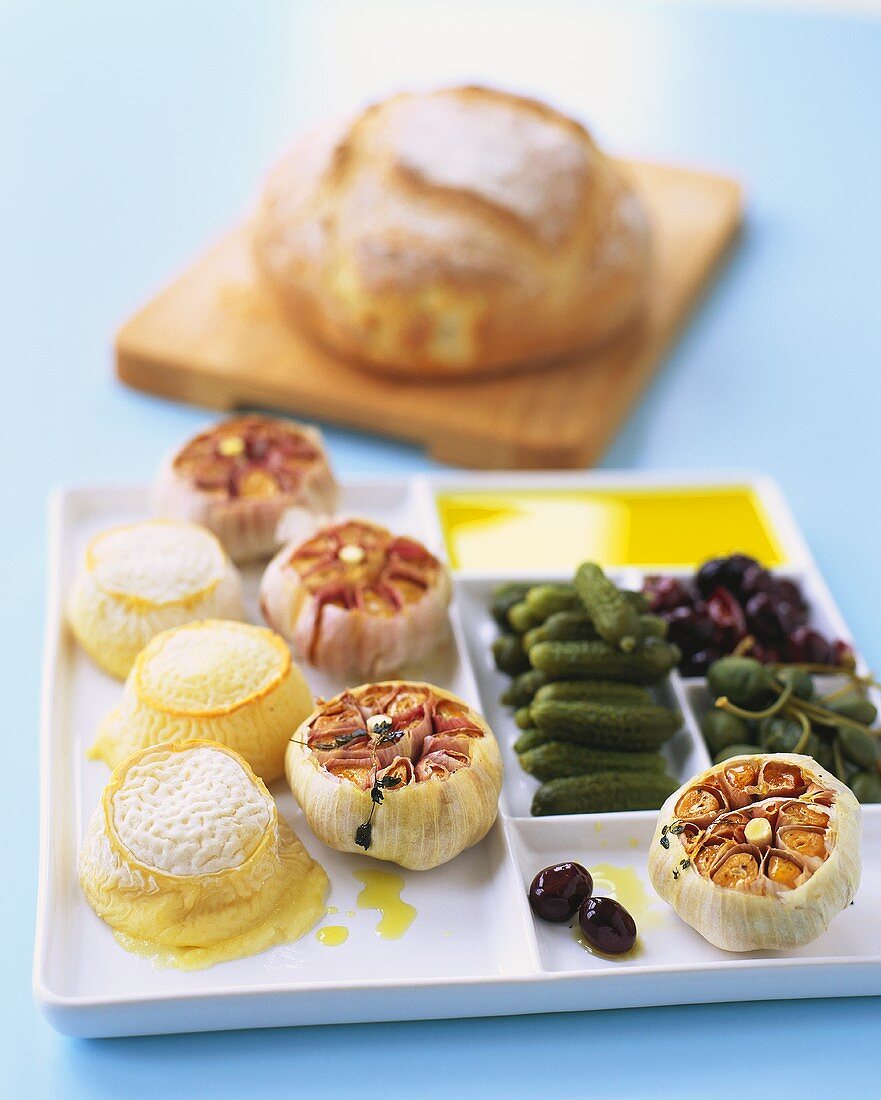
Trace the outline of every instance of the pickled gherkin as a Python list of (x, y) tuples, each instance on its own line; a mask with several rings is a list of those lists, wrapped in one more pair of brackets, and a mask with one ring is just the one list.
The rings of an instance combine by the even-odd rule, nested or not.
[(515, 677), (500, 697), (500, 701), (504, 704), (518, 708), (525, 706), (530, 703), (538, 690), (549, 682), (547, 676), (539, 670), (531, 668)]
[(539, 745), (520, 754), (519, 761), (523, 769), (542, 781), (558, 778), (602, 772), (664, 772), (666, 764), (664, 759), (659, 753), (643, 752), (624, 752), (592, 748), (572, 743), (552, 741)]
[(533, 698), (538, 702), (553, 701), (602, 701), (627, 704), (648, 705), (653, 703), (654, 699), (649, 690), (641, 685), (620, 683), (612, 681), (586, 680), (564, 680), (547, 683), (537, 689)]
[(601, 637), (612, 646), (631, 653), (636, 647), (640, 636), (640, 615), (623, 594), (596, 563), (587, 562), (578, 567), (575, 578), (575, 588), (584, 607)]
[(651, 704), (627, 705), (595, 701), (534, 701), (530, 707), (530, 715), (536, 727), (562, 740), (571, 740), (585, 745), (635, 751), (654, 750), (671, 737), (681, 726), (681, 715), (667, 708)]
[(618, 771), (554, 779), (545, 783), (536, 791), (532, 804), (532, 815), (545, 816), (560, 814), (596, 813), (660, 808), (666, 798), (676, 790), (678, 783), (667, 774), (654, 772), (632, 773)]
[(513, 605), (508, 612), (508, 622), (513, 630), (518, 634), (524, 634), (532, 628), (540, 624), (540, 620), (533, 614), (525, 600)]
[(573, 584), (542, 584), (531, 587), (525, 597), (525, 602), (532, 615), (542, 623), (552, 615), (561, 612), (580, 609), (581, 605)]
[(519, 755), (523, 754), (540, 745), (548, 743), (552, 738), (540, 730), (533, 728), (523, 731), (513, 746), (514, 751)]
[(532, 645), (545, 641), (597, 640), (599, 635), (591, 620), (583, 611), (562, 611), (551, 615), (543, 624), (528, 631), (524, 636), (524, 648), (528, 651)]
[(521, 639), (515, 635), (505, 634), (498, 636), (494, 641), (492, 647), (493, 657), (498, 670), (511, 676), (515, 676), (529, 670), (529, 658), (522, 646)]
[(524, 600), (531, 586), (529, 583), (517, 582), (505, 582), (495, 588), (491, 599), (490, 608), (493, 619), (500, 628), (507, 632), (511, 629), (508, 619), (508, 612), (514, 605)]
[(546, 672), (551, 679), (570, 679), (620, 680), (629, 683), (646, 684), (662, 680), (682, 657), (678, 647), (662, 639), (647, 638), (635, 653), (625, 654), (603, 641), (543, 642), (533, 645), (529, 652), (529, 659), (532, 666)]
[(529, 705), (516, 709), (514, 716), (515, 724), (521, 729), (526, 730), (532, 728), (534, 724), (532, 719)]

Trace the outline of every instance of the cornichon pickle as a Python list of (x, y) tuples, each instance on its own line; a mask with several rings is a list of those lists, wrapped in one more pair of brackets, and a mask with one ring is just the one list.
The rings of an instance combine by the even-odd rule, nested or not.
[(649, 705), (655, 702), (650, 691), (640, 685), (594, 680), (563, 680), (545, 684), (536, 691), (534, 698), (536, 702), (553, 701), (582, 701), (587, 700)]
[(791, 682), (793, 686), (793, 695), (804, 700), (812, 700), (814, 693), (813, 677), (806, 670), (792, 667), (785, 667), (776, 670), (775, 675), (778, 681), (784, 686)]
[(562, 740), (569, 740), (593, 746), (635, 751), (654, 750), (670, 738), (681, 727), (681, 715), (667, 708), (652, 704), (630, 705), (597, 701), (534, 701), (530, 707), (530, 714), (536, 727)]
[(656, 614), (642, 614), (639, 618), (639, 629), (640, 637), (644, 639), (649, 637), (666, 638), (668, 633), (668, 622)]
[(849, 784), (854, 794), (861, 803), (876, 803), (881, 802), (881, 779), (875, 771), (861, 771), (853, 774)]
[(548, 683), (547, 675), (539, 670), (531, 669), (518, 675), (500, 696), (500, 701), (504, 704), (518, 708), (528, 705), (540, 688)]
[(522, 755), (540, 745), (548, 743), (551, 739), (547, 734), (537, 729), (533, 728), (524, 731), (513, 745), (513, 749), (518, 755)]
[(612, 646), (631, 652), (636, 646), (640, 636), (640, 621), (638, 612), (596, 563), (586, 562), (579, 566), (575, 576), (575, 588), (582, 603), (601, 637)]
[(597, 749), (567, 742), (547, 742), (520, 754), (519, 761), (524, 770), (543, 781), (570, 776), (590, 774), (598, 772), (664, 772), (666, 765), (664, 758), (659, 753), (641, 752), (625, 752)]
[(530, 669), (529, 658), (522, 646), (520, 638), (515, 635), (504, 634), (499, 636), (493, 641), (492, 650), (496, 667), (501, 671), (511, 676), (515, 676)]
[(584, 612), (570, 611), (563, 611), (551, 615), (543, 624), (528, 631), (524, 637), (524, 648), (528, 650), (535, 644), (542, 641), (597, 640), (599, 636), (593, 623)]
[(535, 618), (542, 622), (552, 615), (559, 612), (579, 609), (581, 605), (577, 594), (572, 584), (542, 584), (531, 587), (526, 595), (525, 600), (528, 608)]
[(712, 707), (701, 718), (700, 727), (710, 754), (716, 754), (728, 746), (732, 745), (748, 743), (750, 732), (746, 722), (738, 717), (718, 708)]
[(650, 773), (604, 772), (596, 774), (555, 779), (545, 783), (536, 791), (532, 804), (532, 815), (539, 816), (562, 814), (625, 811), (645, 809), (657, 809), (679, 784), (667, 774)]
[(762, 753), (762, 749), (757, 745), (745, 743), (739, 743), (726, 746), (718, 751), (713, 758), (714, 764), (722, 763), (723, 761), (736, 756), (751, 755)]
[(843, 754), (846, 759), (861, 769), (870, 769), (874, 767), (876, 759), (876, 749), (875, 742), (872, 736), (858, 729), (847, 726), (840, 726), (837, 731), (837, 740)]
[(518, 634), (524, 634), (532, 628), (539, 625), (539, 621), (529, 608), (527, 603), (524, 600), (513, 605), (508, 612), (508, 622), (511, 628)]
[(661, 680), (679, 662), (681, 655), (679, 648), (662, 639), (647, 638), (635, 653), (625, 654), (603, 641), (544, 642), (534, 645), (529, 652), (529, 659), (533, 667), (540, 669), (553, 679), (579, 679), (618, 680), (629, 683), (646, 684)]
[(628, 603), (641, 615), (648, 613), (651, 605), (649, 599), (642, 592), (630, 590), (621, 590), (623, 596)]
[(505, 582), (497, 587), (493, 592), (490, 604), (490, 610), (493, 618), (499, 627), (506, 631), (511, 629), (508, 619), (508, 611), (516, 604), (524, 600), (531, 586), (529, 583), (519, 582)]
[(527, 730), (534, 726), (531, 716), (529, 705), (516, 709), (514, 716), (515, 723), (520, 729)]
[(734, 704), (746, 709), (755, 709), (775, 695), (771, 674), (766, 667), (754, 659), (746, 657), (724, 657), (710, 665), (707, 675), (708, 684), (714, 698), (725, 696)]
[(871, 726), (877, 716), (877, 708), (867, 699), (855, 691), (822, 704), (823, 706), (837, 714), (850, 718), (867, 726)]

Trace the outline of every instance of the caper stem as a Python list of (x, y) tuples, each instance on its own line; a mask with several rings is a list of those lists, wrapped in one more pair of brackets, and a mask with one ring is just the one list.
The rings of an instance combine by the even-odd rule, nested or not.
[(755, 644), (755, 638), (751, 635), (748, 634), (741, 639), (737, 644), (731, 654), (731, 656), (739, 657), (749, 652)]
[(871, 672), (864, 675), (858, 674), (855, 669), (847, 666), (810, 663), (797, 663), (782, 662), (770, 664), (766, 666), (774, 670), (792, 668), (820, 675), (835, 676), (843, 676), (856, 683), (871, 687), (881, 688), (881, 683), (874, 679)]
[(880, 731), (876, 731), (869, 726), (854, 719), (805, 700), (795, 700), (792, 705), (803, 711), (810, 717), (824, 725), (835, 726), (845, 725), (876, 737)]
[(760, 719), (772, 716), (780, 711), (788, 703), (793, 691), (793, 685), (790, 681), (782, 690), (777, 700), (766, 708), (757, 711), (748, 710), (730, 702), (727, 696), (720, 696), (715, 702), (715, 706), (744, 719), (749, 720)]
[(795, 717), (799, 722), (802, 728), (802, 734), (793, 750), (794, 753), (799, 754), (803, 752), (806, 746), (812, 730), (808, 718), (800, 711), (793, 707), (787, 708), (787, 713)]

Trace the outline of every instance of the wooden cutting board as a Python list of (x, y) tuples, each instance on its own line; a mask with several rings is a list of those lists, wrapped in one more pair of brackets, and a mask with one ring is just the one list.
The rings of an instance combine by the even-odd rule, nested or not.
[(469, 382), (411, 383), (368, 372), (338, 359), (308, 341), (283, 320), (271, 296), (260, 286), (250, 259), (247, 226), (235, 230), (122, 326), (116, 340), (117, 375), (124, 383), (152, 393), (226, 411), (241, 406), (272, 408), (421, 443), (438, 461), (481, 468), (581, 468), (596, 461), (655, 370), (737, 230), (741, 216), (741, 187), (730, 179), (679, 168), (635, 162), (621, 162), (650, 211), (656, 245), (653, 299), (643, 326), (600, 350), (542, 369)]

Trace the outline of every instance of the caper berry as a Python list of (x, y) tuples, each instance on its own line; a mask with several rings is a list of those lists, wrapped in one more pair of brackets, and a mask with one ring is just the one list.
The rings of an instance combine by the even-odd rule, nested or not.
[(708, 710), (701, 719), (700, 727), (709, 751), (713, 755), (729, 745), (747, 743), (750, 738), (749, 728), (744, 720), (728, 712), (715, 707)]
[(775, 695), (773, 681), (770, 673), (764, 666), (754, 659), (745, 657), (725, 657), (713, 663), (708, 670), (707, 677), (710, 689), (716, 698), (726, 696), (732, 703), (745, 709), (754, 709), (759, 708)]
[(861, 803), (881, 803), (881, 778), (875, 771), (861, 771), (853, 774), (850, 781), (850, 785), (854, 794)]

